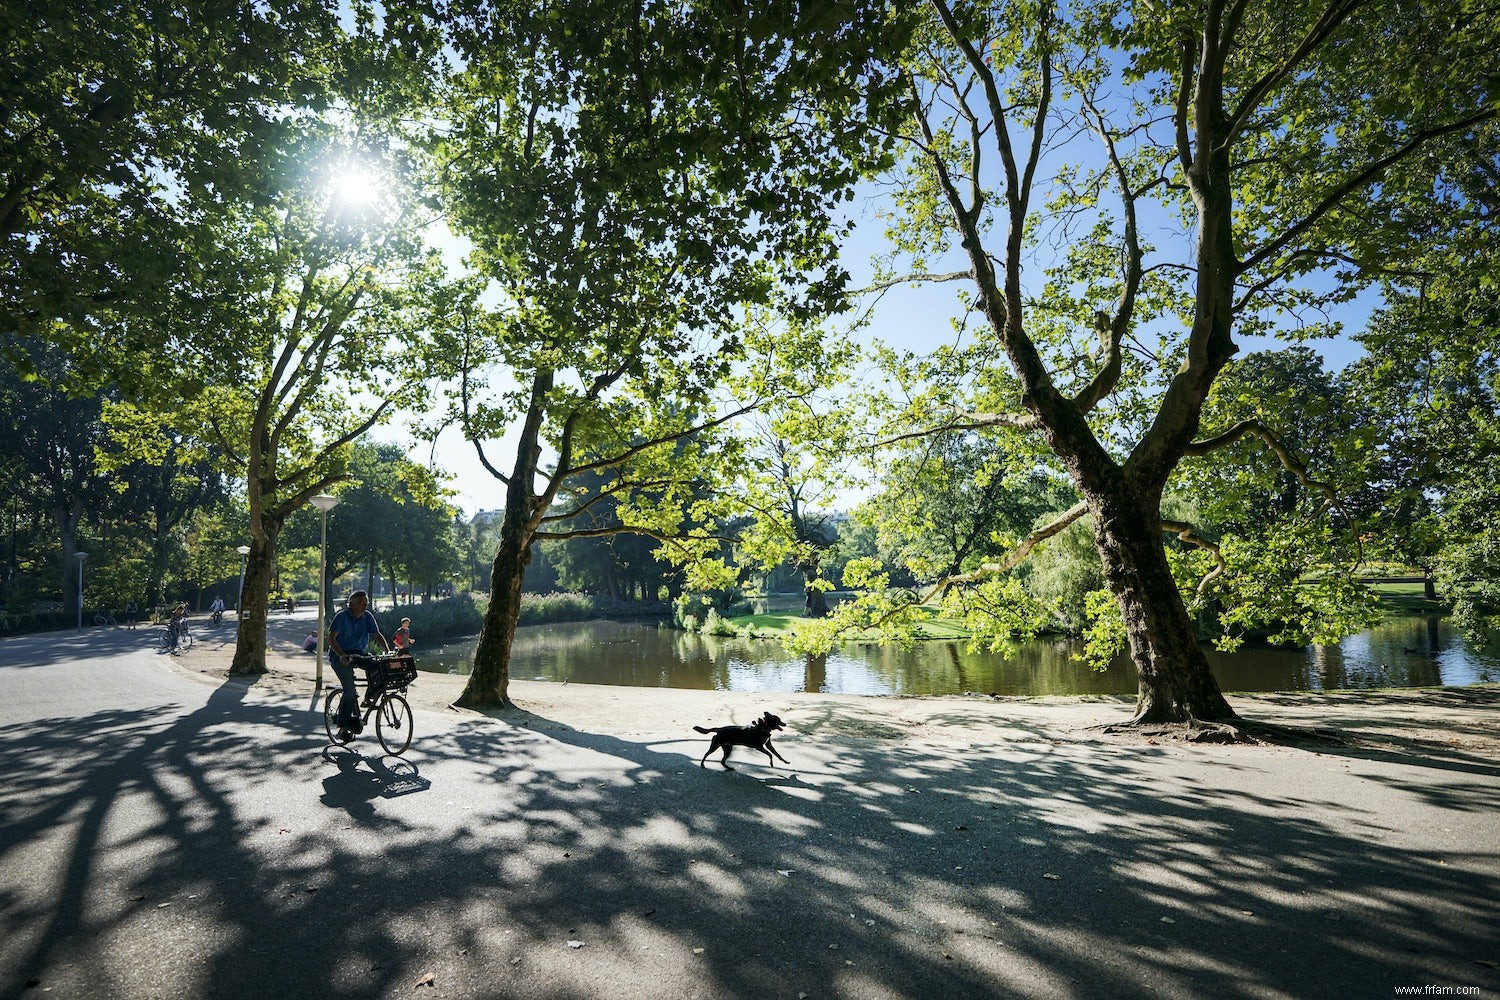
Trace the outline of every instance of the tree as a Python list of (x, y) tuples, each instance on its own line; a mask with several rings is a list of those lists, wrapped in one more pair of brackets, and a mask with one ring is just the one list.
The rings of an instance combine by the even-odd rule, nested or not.
[(1000, 558), (1009, 546), (999, 540), (1028, 534), (1039, 519), (1072, 501), (1065, 487), (1042, 472), (1026, 454), (1011, 454), (996, 436), (975, 431), (956, 431), (931, 435), (910, 443), (907, 451), (892, 463), (882, 490), (872, 498), (862, 516), (878, 526), (883, 542), (918, 580), (929, 582), (955, 576), (989, 559)]
[(115, 495), (96, 465), (96, 453), (107, 441), (107, 431), (100, 417), (101, 403), (97, 399), (77, 396), (70, 391), (74, 374), (69, 359), (58, 350), (31, 340), (8, 343), (9, 352), (29, 357), (33, 377), (27, 380), (14, 373), (0, 385), (0, 412), (10, 416), (12, 430), (0, 446), (10, 487), (32, 506), (47, 513), (57, 540), (57, 567), (65, 611), (77, 612), (79, 605), (78, 587), (67, 585), (76, 571), (79, 533), (83, 521), (90, 512), (101, 513)]
[[(544, 547), (559, 586), (570, 591), (600, 594), (619, 600), (656, 600), (658, 592), (670, 576), (680, 575), (675, 567), (654, 555), (658, 542), (648, 536), (631, 533), (613, 533), (601, 536), (586, 536), (550, 542)], [(595, 474), (576, 476), (576, 487), (581, 496), (598, 496), (598, 500), (573, 522), (557, 527), (583, 531), (622, 523), (612, 470), (605, 470)]]
[[(898, 198), (906, 222), (899, 243), (920, 262), (956, 242), (967, 264), (953, 276), (967, 280), (985, 339), (1012, 378), (986, 368), (953, 413), (927, 417), (933, 430), (1000, 425), (1037, 433), (1072, 479), (1083, 503), (1018, 546), (1016, 555), (1086, 514), (1140, 679), (1135, 723), (1235, 719), (1199, 647), (1164, 544), (1162, 498), (1181, 460), (1271, 432), (1257, 422), (1205, 427), (1205, 401), (1243, 333), (1269, 333), (1290, 314), (1329, 309), (1412, 254), (1420, 236), (1410, 220), (1445, 189), (1444, 143), (1455, 137), (1474, 142), (1497, 114), (1488, 60), (1500, 36), (1497, 12), (1479, 4), (1207, 2), (1164, 9), (1158, 4), (1017, 4), (955, 8), (944, 0), (930, 0), (931, 16), (908, 63), (907, 181)], [(1156, 219), (1175, 219), (1184, 240)]]
[[(262, 190), (264, 153), (285, 140), (287, 108), (326, 104), (333, 74), (326, 72), (330, 55), (346, 37), (339, 23), (340, 5), (320, 2), (272, 5), (213, 0), (184, 4), (106, 2), (82, 5), (61, 0), (35, 0), (0, 13), (0, 44), (8, 58), (0, 140), (0, 295), (9, 332), (86, 337), (95, 329), (100, 309), (152, 308), (165, 299), (179, 260), (181, 195), (210, 193), (215, 197)], [(69, 322), (63, 332), (51, 325), (56, 317)]]
[(1500, 619), (1500, 556), (1491, 529), (1500, 510), (1500, 309), (1495, 291), (1500, 258), (1495, 252), (1496, 198), (1492, 182), (1497, 170), (1494, 153), (1470, 153), (1471, 172), (1460, 176), (1455, 197), (1444, 218), (1462, 220), (1462, 229), (1446, 240), (1432, 240), (1409, 280), (1387, 290), (1387, 304), (1358, 337), (1370, 356), (1352, 370), (1351, 381), (1382, 412), (1381, 487), (1373, 501), (1391, 551), (1433, 569), (1443, 597), (1454, 605), (1455, 619), (1472, 639), (1484, 641)]
[[(776, 340), (742, 321), (745, 307), (772, 307), (802, 323), (835, 304), (845, 276), (836, 261), (834, 208), (851, 194), (870, 143), (866, 136), (830, 126), (843, 111), (881, 93), (889, 79), (867, 70), (872, 47), (884, 41), (882, 5), (859, 3), (833, 7), (703, 2), (619, 4), (600, 0), (548, 7), (528, 3), (460, 4), (452, 43), (465, 65), (451, 87), (446, 141), (441, 146), (452, 223), (478, 247), (472, 261), (505, 298), (497, 309), (469, 311), (461, 335), (441, 345), (461, 384), (458, 420), (505, 491), (499, 546), (491, 567), (491, 600), (462, 705), (508, 705), (508, 660), (533, 541), (562, 536), (546, 527), (575, 520), (605, 495), (621, 497), (621, 522), (586, 533), (638, 532), (661, 538), (697, 534), (677, 550), (683, 557), (715, 547), (708, 515), (693, 498), (693, 481), (720, 477), (736, 455), (716, 431), (761, 398), (784, 391), (764, 366), (735, 367)], [(572, 482), (611, 469), (614, 485), (554, 512)], [(503, 470), (489, 461), (483, 445), (508, 427), (514, 429), (515, 459)], [(489, 394), (485, 376), (499, 366), (505, 380)]]
[[(766, 561), (765, 548), (785, 549), (787, 559), (803, 579), (805, 617), (815, 619), (827, 615), (826, 593), (833, 586), (824, 576), (823, 561), (839, 538), (833, 510), (828, 507), (835, 483), (842, 478), (828, 467), (821, 450), (797, 447), (771, 427), (762, 437), (766, 471), (761, 498), (757, 500), (752, 492), (752, 503), (757, 512), (755, 529), (761, 561)], [(771, 538), (779, 539), (779, 547)]]
[(245, 612), (231, 673), (264, 673), (265, 623), (279, 540), (288, 518), (312, 498), (347, 477), (351, 445), (403, 406), (420, 412), (422, 367), (416, 346), (440, 315), (447, 286), (436, 252), (425, 247), (402, 206), (415, 203), (402, 195), (403, 162), (400, 154), (341, 141), (331, 127), (310, 121), (297, 159), (305, 176), (328, 178), (350, 156), (385, 167), (385, 193), (374, 202), (348, 203), (316, 184), (283, 190), (272, 205), (201, 205), (214, 220), (215, 245), (202, 248), (192, 280), (171, 310), (152, 319), (153, 335), (180, 346), (152, 366), (157, 395), (117, 411), (116, 426), (142, 456), (161, 446), (151, 432), (164, 421), (194, 429), (228, 471), (246, 484), (250, 539), (243, 596)]

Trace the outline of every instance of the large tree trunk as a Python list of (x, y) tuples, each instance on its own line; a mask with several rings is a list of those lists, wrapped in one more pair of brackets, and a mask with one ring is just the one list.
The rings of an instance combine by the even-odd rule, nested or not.
[(258, 675), (266, 673), (267, 622), (274, 571), (278, 530), (267, 529), (263, 539), (253, 532), (246, 561), (241, 613), (235, 652), (230, 669), (230, 675)]
[(1134, 496), (1090, 496), (1095, 538), (1107, 583), (1119, 603), (1131, 653), (1139, 678), (1137, 709), (1131, 724), (1230, 720), (1237, 719), (1212, 674), (1167, 561), (1156, 503)]
[(819, 619), (827, 616), (828, 610), (825, 591), (812, 585), (818, 577), (820, 568), (820, 561), (801, 561), (796, 564), (797, 571), (802, 575), (804, 583), (804, 616), (810, 619)]
[(514, 707), (508, 696), (509, 660), (518, 622), (525, 571), (531, 559), (529, 504), (512, 489), (501, 529), (499, 546), (491, 571), (490, 601), (475, 654), (474, 664), (464, 691), (455, 704), (465, 707)]

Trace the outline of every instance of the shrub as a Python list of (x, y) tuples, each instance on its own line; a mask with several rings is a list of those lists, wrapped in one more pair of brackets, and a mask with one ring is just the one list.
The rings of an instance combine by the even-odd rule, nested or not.
[(560, 592), (544, 594), (523, 594), (519, 624), (528, 625), (590, 620), (599, 618), (626, 619), (649, 618), (663, 620), (669, 615), (667, 604), (657, 601), (625, 601), (602, 596)]
[(436, 602), (402, 606), (393, 612), (381, 612), (382, 628), (389, 635), (395, 632), (402, 617), (410, 617), (412, 634), (420, 645), (423, 641), (439, 641), (446, 638), (472, 635), (479, 631), (483, 622), (483, 612), (471, 594), (461, 594), (456, 597)]

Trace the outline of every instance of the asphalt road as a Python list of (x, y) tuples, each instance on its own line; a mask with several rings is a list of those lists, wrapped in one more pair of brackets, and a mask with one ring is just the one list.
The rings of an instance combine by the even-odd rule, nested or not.
[(150, 651), (151, 633), (98, 632), (0, 640), (0, 997), (536, 997), (541, 998), (1394, 997), (1399, 987), (1461, 987), (1500, 997), (1500, 764), (1264, 747), (1122, 746), (1025, 742), (992, 747), (787, 736), (777, 742), (794, 767), (771, 768), (740, 751), (738, 772), (696, 766), (704, 741), (517, 729), (499, 721), (423, 711), (406, 759), (383, 758), (369, 736), (347, 749), (328, 747), (314, 701), (187, 677)]

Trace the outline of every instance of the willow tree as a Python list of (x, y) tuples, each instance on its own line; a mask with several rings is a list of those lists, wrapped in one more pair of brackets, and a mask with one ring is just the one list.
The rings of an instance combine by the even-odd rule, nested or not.
[[(736, 454), (722, 433), (736, 413), (784, 390), (766, 365), (740, 364), (777, 339), (744, 322), (744, 309), (771, 307), (798, 325), (837, 305), (845, 277), (837, 262), (835, 211), (869, 161), (865, 133), (832, 127), (891, 81), (867, 70), (872, 50), (890, 38), (880, 3), (836, 5), (592, 0), (567, 4), (459, 3), (452, 42), (465, 68), (453, 79), (443, 158), (450, 223), (476, 245), (471, 261), (495, 288), (491, 302), (445, 350), (461, 387), (454, 415), (505, 492), (499, 546), (490, 568), (491, 601), (462, 703), (508, 705), (508, 663), (531, 542), (604, 506), (572, 488), (607, 468), (620, 517), (587, 532), (631, 530), (665, 538), (697, 532), (699, 553), (711, 528), (692, 481), (717, 477)], [(794, 381), (806, 382), (795, 358), (776, 358)], [(514, 458), (490, 460), (501, 439)]]
[(1172, 535), (1207, 544), (1187, 525), (1163, 519), (1162, 497), (1181, 461), (1251, 438), (1299, 465), (1278, 443), (1273, 418), (1205, 427), (1204, 402), (1245, 334), (1329, 332), (1314, 320), (1411, 254), (1421, 233), (1409, 225), (1411, 206), (1429, 202), (1447, 181), (1441, 152), (1451, 137), (1471, 136), (1497, 113), (1492, 54), (1500, 40), (1500, 11), (1478, 2), (1194, 2), (953, 4), (934, 0), (907, 67), (906, 187), (897, 197), (900, 248), (929, 261), (953, 249), (965, 263), (945, 278), (963, 280), (986, 347), (1000, 366), (981, 369), (947, 416), (927, 415), (929, 428), (1008, 427), (1038, 435), (1072, 479), (1083, 502), (1021, 543), (998, 571), (1068, 521), (1087, 517), (1140, 682), (1135, 722), (1234, 720), (1197, 641), (1165, 544)]

